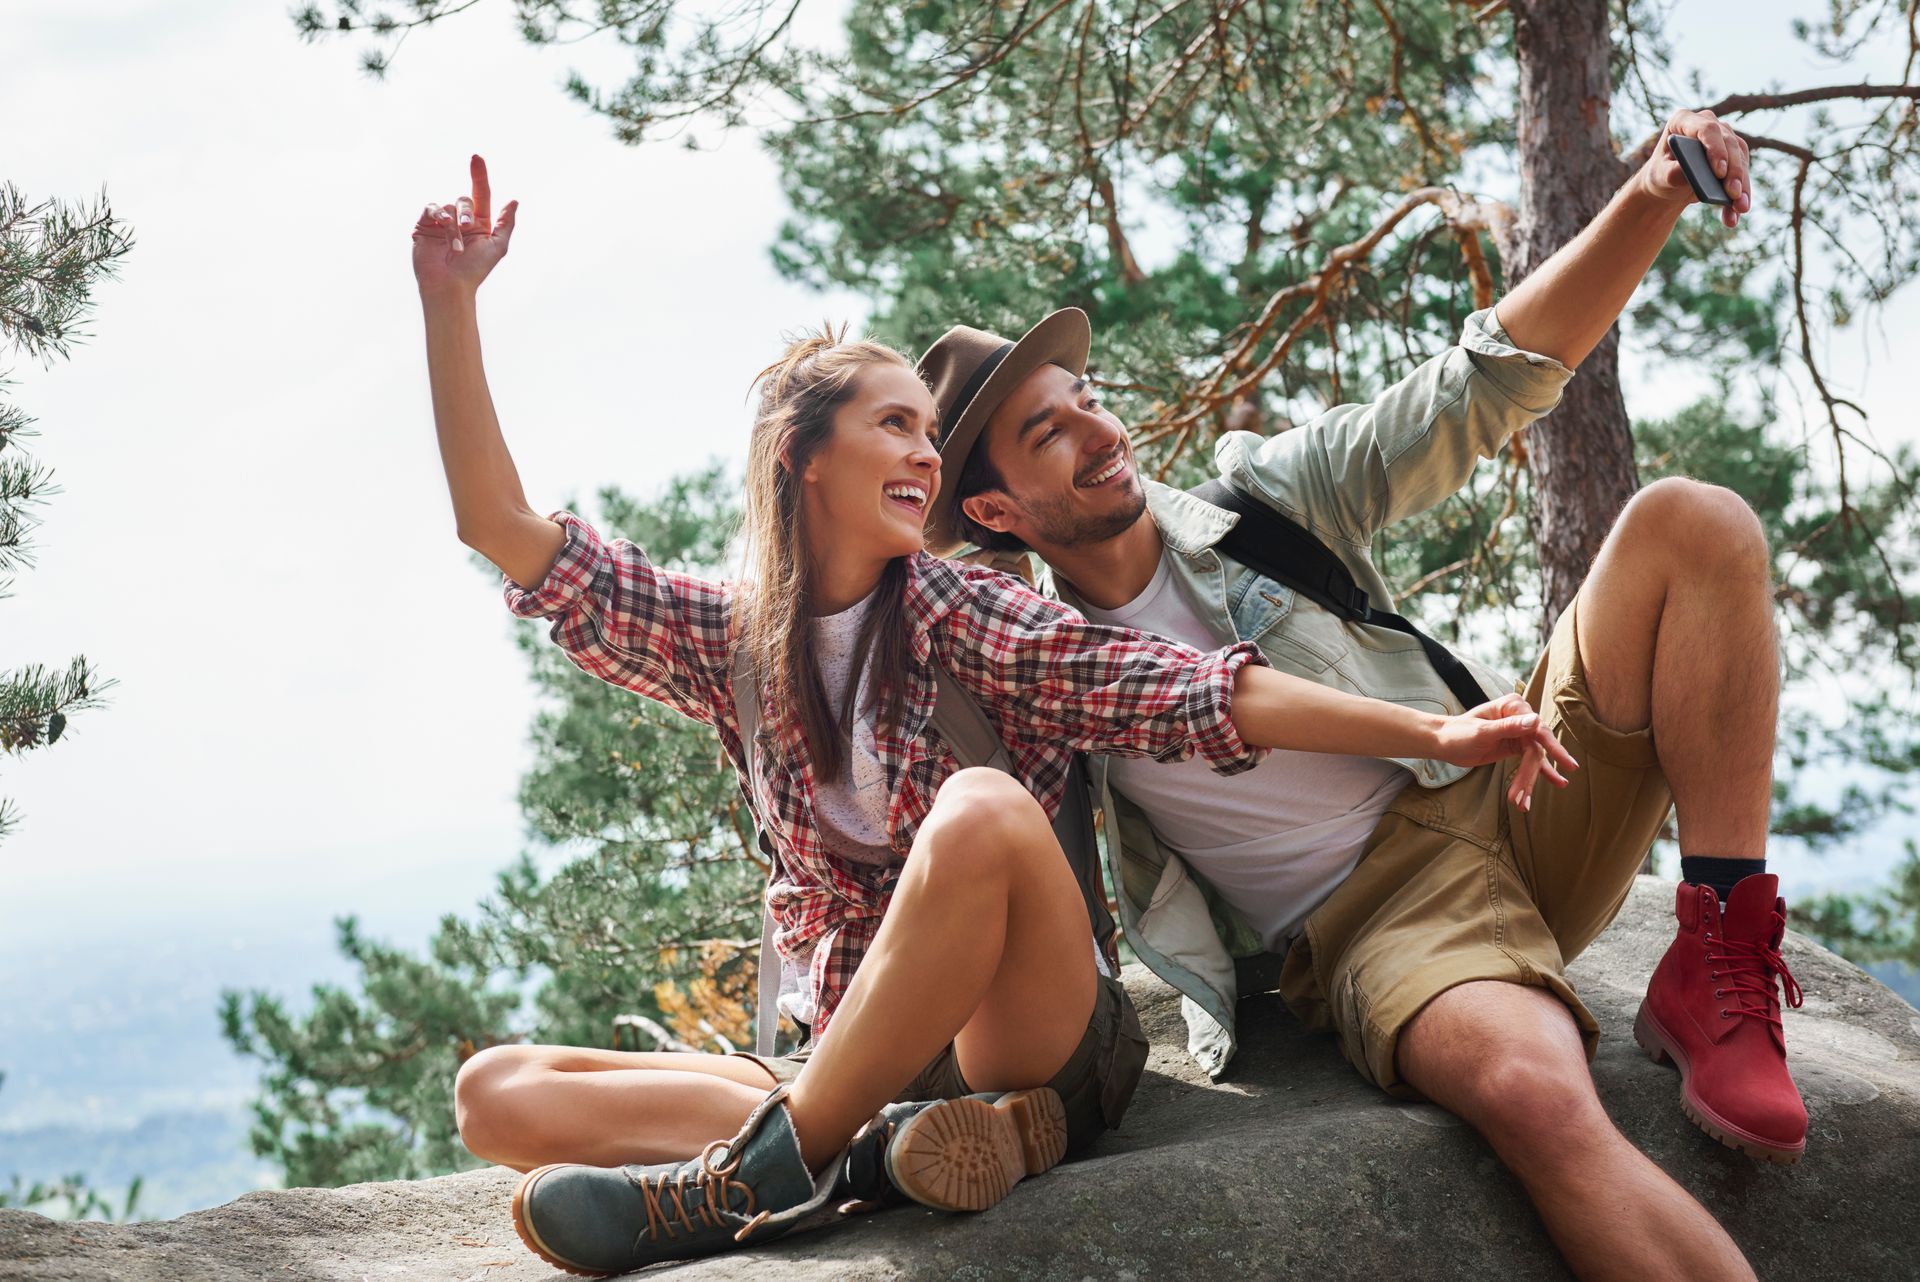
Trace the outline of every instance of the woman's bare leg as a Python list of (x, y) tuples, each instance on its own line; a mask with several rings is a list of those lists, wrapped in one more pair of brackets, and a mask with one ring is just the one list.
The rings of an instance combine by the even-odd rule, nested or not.
[(1089, 924), (1081, 893), (1042, 808), (1014, 779), (992, 769), (961, 770), (944, 784), (918, 833), (887, 913), (828, 1029), (792, 1088), (788, 1102), (806, 1161), (816, 1171), (948, 1044), (956, 1042), (961, 1072), (976, 1090), (1039, 1087), (1057, 1073), (1082, 1039), (1096, 999), (1096, 976)]
[(627, 1052), (558, 1046), (503, 1045), (478, 1052), (463, 1065), (456, 1082), (456, 1116), (463, 1142), (477, 1157), (524, 1171), (549, 1163), (570, 1162), (606, 1166), (690, 1159), (713, 1139), (734, 1135), (775, 1082), (765, 1069), (749, 1059), (715, 1054)]

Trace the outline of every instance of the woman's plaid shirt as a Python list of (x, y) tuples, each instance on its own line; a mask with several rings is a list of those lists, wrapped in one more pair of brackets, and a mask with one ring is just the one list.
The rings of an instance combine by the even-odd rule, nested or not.
[(1241, 741), (1229, 715), (1234, 675), (1243, 664), (1266, 662), (1251, 642), (1208, 653), (1133, 631), (1092, 623), (1006, 574), (920, 554), (911, 559), (907, 587), (912, 663), (902, 727), (876, 726), (876, 742), (889, 786), (888, 833), (897, 862), (889, 868), (858, 864), (832, 856), (811, 818), (816, 785), (798, 722), (778, 707), (764, 709), (758, 781), (748, 779), (731, 688), (734, 586), (657, 567), (629, 540), (604, 541), (576, 515), (558, 512), (567, 541), (544, 583), (532, 591), (505, 580), (506, 604), (520, 617), (551, 619), (551, 636), (580, 669), (714, 727), (777, 851), (767, 895), (780, 955), (809, 970), (815, 1037), (824, 1032), (882, 918), (903, 862), (940, 786), (960, 766), (929, 721), (936, 698), (930, 665), (936, 661), (976, 699), (999, 731), (1017, 775), (1051, 816), (1057, 811), (1075, 750), (1178, 761), (1197, 750), (1222, 775), (1250, 769), (1265, 753)]

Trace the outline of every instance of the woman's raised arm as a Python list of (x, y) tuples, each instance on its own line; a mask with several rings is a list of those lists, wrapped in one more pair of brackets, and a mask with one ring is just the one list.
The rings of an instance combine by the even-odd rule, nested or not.
[(566, 541), (563, 527), (530, 509), (503, 437), (485, 379), (477, 320), (477, 289), (508, 250), (517, 212), (517, 202), (509, 202), (494, 221), (485, 162), (477, 154), (470, 159), (472, 193), (448, 204), (426, 206), (412, 233), (412, 260), (423, 308), (429, 372), (438, 443), (452, 499), (458, 537), (519, 584), (536, 588), (546, 577)]

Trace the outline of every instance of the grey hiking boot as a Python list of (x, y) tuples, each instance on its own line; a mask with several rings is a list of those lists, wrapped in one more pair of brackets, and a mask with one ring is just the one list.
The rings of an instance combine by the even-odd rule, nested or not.
[(693, 1161), (607, 1168), (565, 1163), (541, 1167), (523, 1176), (512, 1198), (515, 1229), (527, 1247), (556, 1268), (588, 1276), (618, 1274), (663, 1261), (702, 1256), (777, 1237), (826, 1204), (842, 1160), (831, 1161), (819, 1179), (807, 1171), (784, 1099), (789, 1088), (781, 1085), (756, 1108), (733, 1140), (713, 1142)]
[(998, 1203), (1019, 1179), (1049, 1170), (1064, 1156), (1067, 1139), (1065, 1111), (1057, 1092), (1049, 1088), (1011, 1092), (978, 1094), (957, 1099), (889, 1105), (851, 1141), (833, 1196), (883, 1204), (908, 1199), (946, 1211), (979, 1211)]

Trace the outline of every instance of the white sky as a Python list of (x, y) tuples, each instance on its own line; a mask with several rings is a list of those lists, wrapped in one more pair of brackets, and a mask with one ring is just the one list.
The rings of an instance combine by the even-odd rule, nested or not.
[[(515, 249), (481, 295), (491, 385), (532, 502), (550, 507), (611, 481), (638, 490), (744, 445), (746, 382), (788, 329), (827, 314), (860, 320), (858, 300), (822, 297), (776, 280), (765, 253), (785, 212), (771, 162), (744, 136), (710, 153), (620, 145), (558, 85), (591, 51), (529, 49), (501, 6), (489, 6), (411, 39), (384, 85), (358, 75), (354, 42), (300, 45), (281, 6), (246, 0), (108, 0), (9, 6), (0, 119), (9, 122), (2, 172), (32, 197), (80, 198), (106, 188), (139, 239), (119, 281), (100, 288), (93, 339), (47, 371), (21, 364), (9, 396), (42, 422), (32, 450), (64, 483), (37, 538), (39, 563), (0, 607), (0, 666), (86, 654), (120, 682), (107, 709), (78, 716), (58, 749), (6, 762), (0, 786), (25, 812), (21, 831), (1, 848), (0, 937), (17, 943), (155, 938), (244, 912), (332, 914), (405, 903), (465, 910), (522, 844), (515, 801), (533, 700), (498, 596), (456, 541), (433, 441), (407, 232), (422, 203), (463, 192), (469, 151), (488, 156), (498, 199), (523, 202)], [(1913, 350), (1920, 312), (1909, 290), (1876, 335), (1859, 328), (1834, 343), (1839, 383), (1865, 393), (1884, 433), (1909, 434), (1920, 378), (1888, 354)], [(1740, 26), (1691, 43), (1716, 89), (1816, 82), (1785, 33), (1786, 5), (1742, 6)], [(1627, 373), (1635, 408), (1658, 413), (1675, 387)]]

